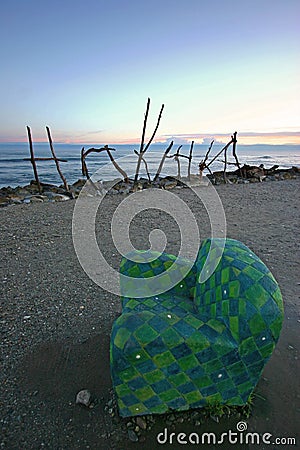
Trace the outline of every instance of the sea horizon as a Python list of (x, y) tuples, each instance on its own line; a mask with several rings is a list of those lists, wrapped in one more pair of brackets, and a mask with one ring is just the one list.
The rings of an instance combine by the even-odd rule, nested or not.
[[(281, 168), (288, 168), (294, 166), (300, 167), (300, 145), (296, 144), (237, 144), (237, 154), (241, 164), (258, 165), (262, 164), (267, 168), (277, 165)], [(30, 155), (28, 142), (1, 142), (0, 147), (0, 188), (8, 186), (14, 187), (29, 184), (34, 178), (32, 166), (29, 160)], [(69, 161), (60, 163), (61, 169), (69, 184), (73, 183), (83, 177), (81, 170), (81, 150), (83, 146), (87, 149), (92, 147), (99, 148), (104, 144), (60, 143), (55, 143), (54, 147), (57, 157)], [(100, 180), (118, 179), (120, 175), (111, 164), (107, 154), (104, 152), (100, 154), (92, 153), (87, 157), (86, 161), (90, 174), (100, 170), (97, 175)], [(130, 176), (134, 176), (137, 158), (133, 151), (139, 149), (140, 144), (107, 144), (114, 149), (113, 156), (119, 161), (120, 165)], [(61, 179), (58, 174), (53, 161), (37, 161), (38, 174), (42, 183), (61, 184)], [(155, 174), (162, 156), (169, 143), (159, 143), (151, 145), (145, 156), (151, 176)], [(195, 144), (193, 150), (192, 173), (198, 173), (198, 165), (207, 152), (210, 145), (206, 144)], [(34, 142), (33, 146), (35, 157), (52, 157), (48, 142)], [(161, 175), (177, 175), (177, 162), (173, 159), (166, 159)], [(220, 151), (225, 144), (218, 142), (213, 146), (208, 162)], [(223, 163), (218, 159), (210, 167), (212, 171), (223, 169)], [(181, 174), (186, 176), (187, 166), (187, 158), (181, 158)], [(189, 155), (190, 143), (182, 144), (180, 154)], [(232, 152), (232, 146), (228, 152), (228, 161), (233, 163)], [(174, 154), (180, 144), (174, 144), (170, 154)], [(142, 162), (140, 176), (146, 176), (144, 165)], [(229, 165), (228, 170), (235, 170), (234, 166)], [(205, 170), (204, 174), (209, 173)]]

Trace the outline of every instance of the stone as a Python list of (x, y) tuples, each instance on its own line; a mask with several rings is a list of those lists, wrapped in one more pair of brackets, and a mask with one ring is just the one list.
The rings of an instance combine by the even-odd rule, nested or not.
[(162, 187), (164, 187), (164, 189), (169, 190), (170, 190), (176, 187), (177, 186), (177, 182), (176, 180), (174, 181), (168, 181), (170, 180), (166, 181), (163, 185), (162, 183)]
[(66, 195), (60, 194), (55, 194), (53, 197), (53, 199), (55, 202), (66, 201), (70, 200), (70, 197)]
[(89, 390), (85, 389), (80, 391), (79, 391), (76, 396), (76, 404), (81, 404), (87, 407), (89, 407), (91, 403), (91, 393)]
[(30, 203), (42, 203), (43, 201), (43, 199), (37, 196), (31, 196), (30, 198), (29, 196)]
[(72, 186), (75, 188), (81, 188), (85, 185), (86, 181), (85, 179), (79, 179), (75, 182), (74, 182)]
[(142, 417), (138, 416), (136, 419), (136, 423), (142, 430), (146, 430), (147, 426), (147, 423), (146, 422)]
[(130, 441), (133, 442), (138, 442), (139, 438), (138, 440), (138, 436), (134, 430), (130, 429), (128, 431), (128, 436)]

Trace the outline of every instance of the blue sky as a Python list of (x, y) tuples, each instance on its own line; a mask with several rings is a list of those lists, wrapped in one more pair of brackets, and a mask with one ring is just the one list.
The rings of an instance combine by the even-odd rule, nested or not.
[(46, 138), (44, 127), (49, 124), (56, 142), (109, 143), (136, 141), (140, 137), (147, 96), (152, 99), (148, 133), (151, 133), (162, 102), (165, 108), (158, 135), (161, 141), (170, 137), (190, 140), (194, 137), (200, 141), (207, 136), (219, 135), (220, 140), (236, 130), (241, 133), (241, 139), (248, 143), (263, 142), (300, 142), (299, 72), (300, 66), (299, 46), (300, 38), (300, 0), (184, 0), (167, 0), (139, 1), (135, 0), (35, 1), (12, 0), (0, 3), (1, 68), (0, 75), (0, 141), (26, 140), (25, 125), (31, 125), (35, 141)]

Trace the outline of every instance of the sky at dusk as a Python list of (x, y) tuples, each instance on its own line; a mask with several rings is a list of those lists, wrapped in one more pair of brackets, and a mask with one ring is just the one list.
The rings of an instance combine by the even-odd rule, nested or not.
[(86, 0), (10, 0), (1, 2), (0, 11), (1, 68), (0, 73), (0, 142), (26, 141), (26, 125), (31, 125), (34, 141), (46, 139), (45, 125), (50, 126), (55, 141), (105, 144), (135, 142), (140, 140), (147, 97), (151, 98), (148, 134), (151, 136), (162, 102), (165, 106), (157, 138), (160, 142), (174, 137), (177, 142), (195, 140), (200, 143), (211, 137), (227, 142), (229, 135), (238, 130), (240, 143), (300, 143), (300, 4), (299, 0)]

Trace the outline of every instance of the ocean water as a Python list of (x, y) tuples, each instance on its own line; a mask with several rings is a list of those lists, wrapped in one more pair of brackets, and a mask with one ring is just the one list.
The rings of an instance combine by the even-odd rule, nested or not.
[[(14, 187), (28, 184), (34, 178), (31, 162), (23, 160), (30, 157), (28, 143), (0, 143), (0, 187), (9, 186)], [(300, 145), (237, 145), (237, 154), (241, 164), (258, 165), (263, 164), (267, 169), (277, 163), (280, 168), (288, 168), (293, 165), (300, 167)], [(76, 144), (55, 144), (54, 146), (57, 157), (68, 160), (60, 163), (61, 169), (70, 185), (80, 178), (82, 178), (80, 157), (82, 145)], [(86, 161), (90, 175), (95, 173), (95, 180), (107, 180), (117, 178), (121, 175), (112, 165), (107, 154), (104, 152), (100, 154), (89, 154)], [(134, 176), (137, 158), (133, 151), (134, 149), (138, 150), (138, 145), (109, 145), (117, 150), (113, 154), (121, 168), (127, 172), (128, 176)], [(54, 161), (37, 161), (38, 173), (41, 182), (57, 184), (62, 183), (56, 169)], [(153, 144), (146, 153), (146, 159), (150, 174), (154, 176), (167, 145)], [(198, 173), (198, 164), (203, 158), (208, 148), (207, 145), (194, 145), (192, 168), (191, 173)], [(34, 145), (34, 152), (36, 157), (52, 157), (48, 143), (39, 143)], [(175, 159), (166, 159), (161, 175), (177, 175), (177, 164)], [(185, 176), (187, 172), (187, 162), (186, 158), (181, 158), (181, 175)], [(210, 167), (211, 170), (219, 170), (224, 166), (220, 160), (216, 160)], [(190, 146), (185, 144), (179, 152), (188, 156)], [(210, 160), (223, 146), (215, 145), (212, 150)], [(141, 177), (146, 175), (145, 166), (142, 162), (140, 173)], [(233, 162), (230, 148), (228, 154), (228, 160)], [(175, 153), (178, 146), (174, 146), (170, 154)], [(95, 144), (84, 148), (100, 147)], [(236, 169), (232, 165), (232, 170)]]

